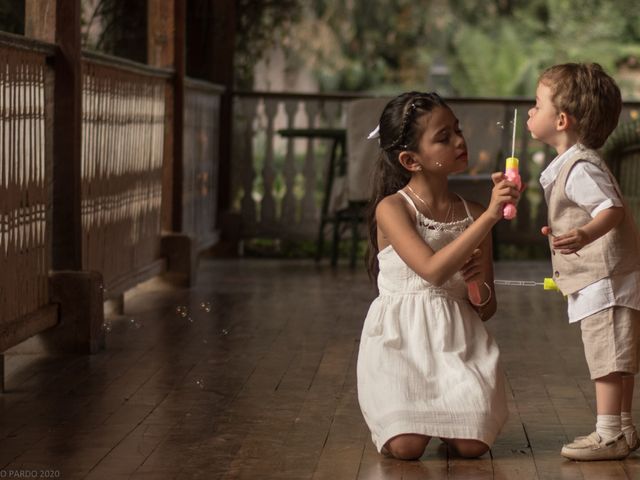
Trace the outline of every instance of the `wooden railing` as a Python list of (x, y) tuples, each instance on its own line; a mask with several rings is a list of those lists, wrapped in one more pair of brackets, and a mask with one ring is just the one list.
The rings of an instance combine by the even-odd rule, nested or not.
[(359, 97), (344, 95), (326, 95), (241, 93), (235, 95), (234, 104), (232, 195), (235, 210), (241, 213), (243, 222), (242, 229), (245, 238), (265, 237), (289, 239), (312, 238), (317, 230), (321, 199), (322, 186), (327, 158), (329, 152), (327, 143), (319, 140), (284, 139), (277, 134), (278, 128), (305, 128), (344, 127), (344, 107), (348, 101)]
[(92, 55), (84, 60), (83, 69), (82, 219), (83, 233), (83, 269), (102, 272), (106, 292), (120, 292), (130, 285), (129, 279), (141, 270), (150, 270), (157, 273), (163, 269), (160, 247), (163, 150), (165, 130), (165, 86), (170, 75), (164, 72)]
[[(219, 130), (219, 100), (221, 89), (207, 82), (187, 81), (185, 124), (175, 127), (185, 141), (184, 159), (171, 158), (171, 144), (175, 131), (168, 105), (174, 99), (174, 72), (89, 52), (82, 52), (82, 117), (79, 208), (81, 228), (81, 271), (76, 272), (79, 284), (88, 285), (96, 278), (102, 282), (99, 299), (120, 298), (125, 290), (169, 268), (168, 258), (176, 253), (163, 243), (167, 222), (163, 222), (175, 187), (171, 172), (175, 165), (182, 165), (183, 228), (170, 234), (184, 237), (182, 244), (192, 241), (195, 253), (215, 241)], [(62, 152), (54, 159), (54, 131), (55, 45), (0, 33), (0, 141), (0, 391), (2, 387), (2, 352), (58, 323), (58, 289), (62, 278), (53, 268), (55, 233), (52, 212), (55, 200), (52, 187), (54, 167), (68, 160)], [(93, 320), (82, 318), (84, 333), (93, 327)], [(78, 227), (72, 218), (63, 218), (65, 228)]]
[(218, 170), (219, 161), (218, 156), (220, 97), (222, 91), (220, 87), (206, 82), (189, 79), (185, 83), (184, 142), (183, 163), (183, 231), (195, 239), (197, 250), (205, 249), (217, 240), (216, 230)]
[(9, 346), (57, 323), (56, 308), (49, 303), (48, 275), (51, 265), (51, 181), (52, 159), (48, 126), (52, 116), (52, 70), (47, 64), (47, 58), (53, 54), (53, 48), (38, 42), (17, 40), (8, 36), (0, 39), (0, 146), (0, 352)]
[[(233, 170), (233, 207), (242, 217), (242, 234), (244, 238), (313, 239), (317, 232), (323, 180), (326, 176), (326, 166), (330, 151), (326, 142), (306, 139), (284, 139), (276, 132), (282, 128), (345, 127), (346, 103), (361, 96), (282, 94), (253, 92), (247, 93), (237, 92), (234, 99)], [(517, 218), (513, 221), (499, 223), (495, 238), (502, 245), (545, 245), (544, 239), (538, 232), (538, 227), (546, 222), (546, 207), (538, 180), (540, 171), (553, 159), (554, 153), (539, 141), (532, 139), (526, 128), (527, 112), (535, 101), (524, 98), (452, 98), (446, 100), (460, 120), (470, 152), (468, 171), (453, 181), (464, 189), (464, 183), (504, 168), (504, 159), (511, 154), (512, 121), (514, 108), (519, 109), (515, 153), (520, 159), (520, 172), (528, 187), (519, 205)], [(625, 103), (620, 121), (623, 122), (638, 114), (640, 103)], [(486, 187), (486, 192), (475, 192), (477, 197), (490, 198), (490, 186), (485, 182), (477, 184)]]

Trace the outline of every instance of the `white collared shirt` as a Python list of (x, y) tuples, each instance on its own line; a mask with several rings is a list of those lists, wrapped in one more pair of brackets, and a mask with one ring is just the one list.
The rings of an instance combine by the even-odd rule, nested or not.
[[(640, 292), (637, 287), (640, 283), (640, 271), (627, 274), (604, 278), (568, 296), (568, 314), (570, 323), (576, 322), (603, 309), (613, 306), (623, 306), (640, 310)], [(565, 185), (565, 193), (569, 199), (590, 213), (592, 218), (605, 209), (616, 206), (622, 206), (621, 200), (607, 173), (590, 162), (579, 162), (572, 168)], [(576, 144), (560, 155), (556, 157), (540, 175), (540, 182), (544, 191), (545, 198), (548, 203), (556, 179), (565, 162), (574, 154), (580, 145)]]

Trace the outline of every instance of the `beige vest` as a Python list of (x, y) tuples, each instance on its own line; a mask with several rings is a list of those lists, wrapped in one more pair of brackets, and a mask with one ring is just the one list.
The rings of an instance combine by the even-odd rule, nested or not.
[(628, 206), (623, 198), (616, 180), (595, 150), (579, 147), (575, 154), (566, 161), (558, 174), (549, 199), (548, 221), (554, 235), (558, 236), (580, 227), (592, 220), (590, 214), (568, 198), (565, 191), (566, 181), (571, 170), (578, 161), (587, 161), (599, 167), (608, 174), (623, 203), (625, 214), (620, 224), (606, 234), (579, 250), (579, 256), (574, 254), (566, 255), (553, 251), (552, 242), (553, 238), (549, 235), (549, 241), (552, 254), (553, 276), (560, 290), (566, 295), (571, 294), (603, 278), (640, 269), (640, 241), (634, 221)]

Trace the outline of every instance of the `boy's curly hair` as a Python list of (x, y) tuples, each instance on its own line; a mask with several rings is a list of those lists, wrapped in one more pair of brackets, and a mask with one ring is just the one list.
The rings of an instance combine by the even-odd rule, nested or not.
[(620, 91), (613, 78), (608, 75), (598, 63), (567, 63), (550, 67), (541, 74), (539, 82), (551, 88), (553, 104), (559, 112), (563, 112), (572, 117), (575, 123), (575, 130), (581, 143), (590, 148), (599, 149), (617, 125), (622, 106)]

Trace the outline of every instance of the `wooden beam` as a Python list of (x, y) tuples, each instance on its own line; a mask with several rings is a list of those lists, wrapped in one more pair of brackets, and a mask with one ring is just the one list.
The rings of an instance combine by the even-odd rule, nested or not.
[(82, 79), (81, 72), (81, 35), (80, 28), (81, 0), (57, 0), (55, 9), (56, 41), (58, 47), (55, 60), (54, 123), (53, 209), (53, 245), (52, 266), (54, 270), (82, 270), (81, 186)]
[(8, 348), (13, 347), (37, 334), (38, 334), (59, 324), (59, 306), (56, 304), (49, 304), (29, 314), (23, 316), (14, 321), (0, 325), (0, 352), (4, 352)]

